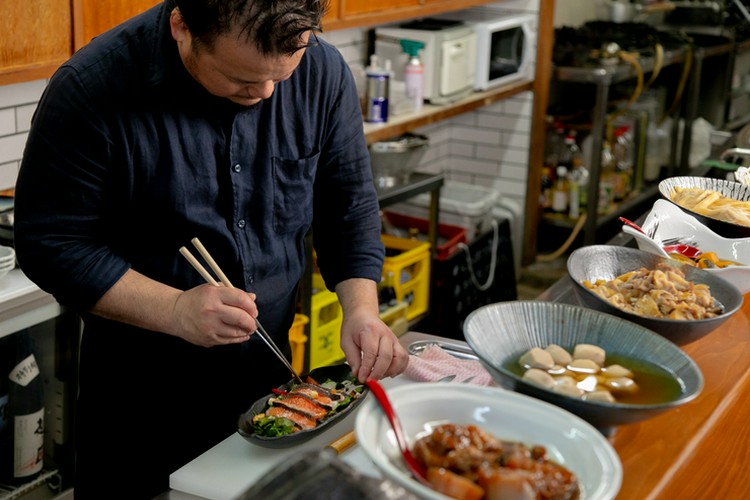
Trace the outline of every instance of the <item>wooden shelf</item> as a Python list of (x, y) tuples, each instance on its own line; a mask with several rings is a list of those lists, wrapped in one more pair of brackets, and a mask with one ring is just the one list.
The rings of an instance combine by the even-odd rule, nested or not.
[(523, 92), (533, 90), (534, 81), (525, 79), (485, 91), (475, 92), (453, 103), (442, 105), (425, 104), (422, 110), (416, 113), (411, 113), (390, 117), (388, 122), (383, 124), (364, 123), (364, 128), (367, 144), (397, 136), (414, 129), (444, 120), (494, 103)]
[(372, 9), (356, 9), (357, 13), (350, 12), (346, 1), (340, 3), (340, 8), (333, 4), (334, 12), (329, 13), (323, 22), (323, 27), (326, 32), (357, 27), (365, 27), (395, 22), (415, 18), (430, 16), (487, 4), (496, 0), (429, 0), (425, 2), (425, 0), (414, 1), (412, 5), (406, 5), (404, 1), (394, 7), (394, 1), (375, 0), (371, 2)]

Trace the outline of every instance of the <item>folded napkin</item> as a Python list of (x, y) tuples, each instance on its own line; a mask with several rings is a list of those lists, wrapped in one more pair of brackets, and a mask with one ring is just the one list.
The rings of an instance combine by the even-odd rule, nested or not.
[(478, 360), (462, 359), (453, 356), (436, 344), (426, 346), (419, 355), (410, 355), (408, 365), (403, 374), (416, 381), (435, 382), (449, 375), (455, 375), (454, 382), (461, 382), (473, 377), (468, 383), (480, 385), (495, 385), (491, 375)]

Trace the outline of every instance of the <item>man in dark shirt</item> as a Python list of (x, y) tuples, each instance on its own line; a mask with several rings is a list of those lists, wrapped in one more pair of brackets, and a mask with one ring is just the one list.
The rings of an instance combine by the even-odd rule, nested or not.
[[(168, 488), (168, 475), (236, 430), (237, 418), (256, 399), (291, 376), (256, 335), (255, 316), (288, 353), (288, 332), (295, 313), (297, 285), (305, 267), (305, 235), (311, 227), (318, 263), (328, 287), (336, 290), (344, 310), (340, 344), (352, 369), (361, 381), (397, 375), (405, 368), (408, 356), (391, 331), (378, 318), (376, 282), (380, 279), (383, 259), (378, 208), (354, 82), (337, 49), (315, 38), (327, 2), (315, 0), (169, 0), (97, 37), (59, 68), (51, 79), (35, 113), (16, 188), (16, 248), (23, 272), (65, 306), (81, 312), (84, 320), (76, 433), (77, 459), (76, 498), (151, 498)], [(237, 288), (207, 285), (178, 251), (198, 236)]]

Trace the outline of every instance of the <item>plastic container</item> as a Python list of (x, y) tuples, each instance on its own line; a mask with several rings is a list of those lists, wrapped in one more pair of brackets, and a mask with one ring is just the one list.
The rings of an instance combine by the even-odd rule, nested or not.
[(318, 291), (311, 296), (310, 336), (308, 354), (308, 366), (309, 370), (339, 362), (346, 357), (340, 347), (340, 336), (343, 319), (342, 309), (336, 294), (326, 289), (321, 274), (313, 273), (312, 280), (313, 289)]
[[(445, 181), (440, 193), (440, 208), (439, 223), (461, 227), (466, 230), (466, 238), (469, 243), (478, 236), (491, 228), (493, 218), (492, 211), (499, 197), (499, 193), (491, 188), (454, 181)], [(390, 210), (394, 212), (426, 219), (429, 219), (430, 194), (424, 193), (412, 198), (408, 201), (391, 206)]]
[(295, 314), (295, 318), (289, 332), (289, 338), (292, 354), (292, 366), (297, 373), (303, 373), (305, 368), (305, 349), (308, 338), (304, 333), (304, 328), (309, 322), (309, 318), (302, 314)]
[(392, 271), (397, 278), (394, 286), (396, 293), (397, 300), (407, 302), (407, 319), (412, 320), (427, 312), (429, 304), (430, 282), (430, 244), (417, 240), (400, 238), (388, 235), (380, 235), (386, 250), (386, 255), (383, 266), (383, 276)]
[[(466, 230), (462, 227), (443, 224), (438, 224), (438, 243), (436, 251), (436, 256), (438, 260), (445, 260), (459, 250), (459, 243), (467, 243), (466, 234)], [(403, 229), (405, 233), (409, 228), (415, 228), (419, 230), (420, 235), (426, 238), (429, 230), (429, 220), (389, 211), (383, 211), (384, 215), (392, 226)]]

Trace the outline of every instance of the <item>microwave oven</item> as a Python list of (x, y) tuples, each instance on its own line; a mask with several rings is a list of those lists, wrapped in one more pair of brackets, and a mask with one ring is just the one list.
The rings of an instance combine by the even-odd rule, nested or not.
[(476, 37), (475, 89), (486, 90), (518, 80), (533, 78), (536, 44), (536, 20), (534, 15), (518, 13), (491, 6), (482, 6), (442, 15), (444, 19), (460, 20), (473, 27)]
[(461, 21), (443, 20), (432, 18), (424, 18), (396, 26), (379, 27), (375, 29), (375, 52), (380, 62), (391, 61), (394, 81), (404, 81), (404, 68), (409, 58), (399, 42), (403, 39), (421, 42), (425, 45), (417, 54), (424, 66), (423, 91), (423, 99), (433, 104), (446, 104), (466, 96), (474, 90), (474, 63), (476, 59), (476, 35), (474, 29)]

